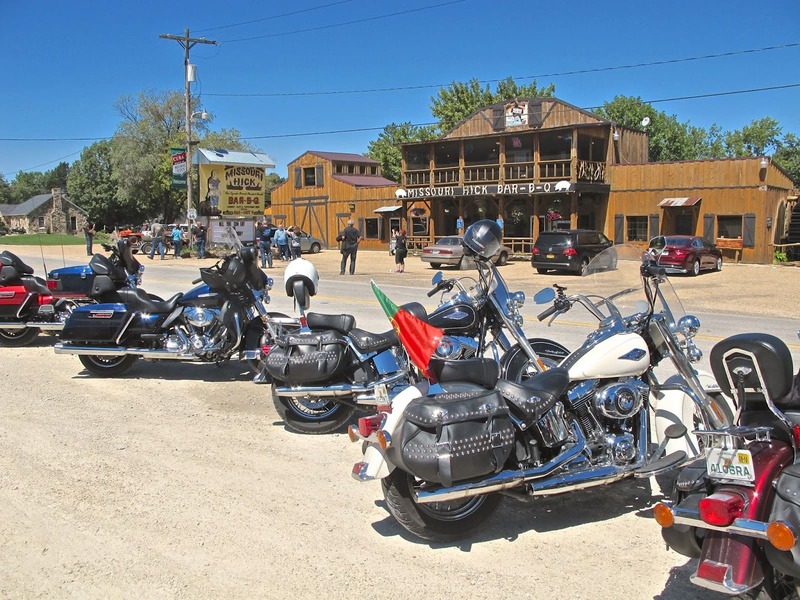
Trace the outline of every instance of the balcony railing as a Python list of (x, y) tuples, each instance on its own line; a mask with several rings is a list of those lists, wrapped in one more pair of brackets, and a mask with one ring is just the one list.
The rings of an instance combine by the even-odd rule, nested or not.
[(539, 161), (539, 181), (562, 180), (570, 180), (572, 171), (570, 158), (561, 160)]
[[(463, 181), (459, 166), (451, 166), (425, 170), (419, 169), (409, 170), (404, 173), (404, 185), (409, 186), (430, 186), (461, 185), (479, 183), (501, 183), (501, 173), (503, 183), (559, 181), (563, 180), (572, 181), (573, 163), (569, 158), (536, 162), (507, 163), (503, 165), (495, 164), (463, 166)], [(598, 183), (605, 183), (607, 179), (607, 168), (605, 162), (598, 161), (578, 160), (575, 164), (576, 180)]]
[(606, 162), (579, 160), (577, 164), (577, 174), (578, 180), (604, 183), (606, 180)]
[(450, 185), (459, 183), (459, 167), (448, 167), (446, 168), (438, 168), (433, 170), (433, 181), (434, 185)]
[(473, 165), (464, 167), (464, 177), (465, 183), (495, 181), (499, 181), (500, 168), (498, 164), (492, 164), (490, 165)]

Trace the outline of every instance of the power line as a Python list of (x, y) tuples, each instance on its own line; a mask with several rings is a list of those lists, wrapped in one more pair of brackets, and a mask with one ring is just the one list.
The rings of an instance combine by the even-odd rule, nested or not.
[[(548, 77), (557, 77), (605, 72), (689, 62), (713, 59), (791, 48), (800, 46), (800, 41), (781, 45), (689, 57), (662, 60), (650, 62), (638, 63), (550, 73), (511, 77), (515, 80), (536, 79)], [(398, 87), (372, 88), (357, 90), (343, 90), (308, 92), (241, 93), (206, 93), (207, 96), (230, 97), (290, 97), (357, 94), (406, 91), (447, 87), (449, 84), (426, 84)], [(497, 83), (503, 79), (478, 80), (480, 84)]]
[(373, 21), (404, 15), (465, 2), (466, 0), (452, 0), (450, 1), (441, 3), (403, 11), (345, 22), (326, 25), (294, 31), (242, 38), (230, 40), (223, 40), (222, 43), (232, 43), (284, 36), (310, 32)]
[(309, 12), (347, 3), (354, 0), (341, 0), (339, 1), (319, 6), (271, 16), (247, 21), (214, 27), (196, 30), (196, 32), (203, 32), (214, 31), (266, 21)]

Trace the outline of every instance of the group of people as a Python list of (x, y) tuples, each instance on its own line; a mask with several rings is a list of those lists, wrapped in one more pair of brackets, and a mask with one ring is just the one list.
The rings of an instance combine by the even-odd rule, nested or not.
[[(165, 226), (159, 223), (153, 223), (152, 225), (146, 224), (147, 230), (150, 230), (152, 243), (148, 258), (152, 260), (157, 252), (162, 260), (166, 259), (167, 245), (170, 240), (173, 245), (173, 257), (180, 260), (183, 246), (183, 232), (180, 226), (175, 226), (169, 233)], [(201, 223), (199, 224), (192, 222), (189, 232), (193, 239), (197, 249), (197, 257), (203, 259), (206, 255), (207, 228)]]
[(299, 228), (292, 227), (286, 228), (282, 224), (274, 227), (267, 221), (258, 221), (255, 232), (260, 254), (261, 268), (273, 268), (272, 244), (276, 245), (280, 261), (290, 261), (302, 256)]

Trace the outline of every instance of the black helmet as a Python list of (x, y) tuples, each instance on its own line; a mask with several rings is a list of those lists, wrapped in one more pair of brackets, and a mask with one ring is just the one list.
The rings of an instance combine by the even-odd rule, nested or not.
[(492, 220), (485, 219), (475, 222), (466, 229), (462, 243), (467, 252), (475, 255), (484, 259), (491, 259), (497, 252), (501, 246), (502, 238), (502, 231), (498, 224)]

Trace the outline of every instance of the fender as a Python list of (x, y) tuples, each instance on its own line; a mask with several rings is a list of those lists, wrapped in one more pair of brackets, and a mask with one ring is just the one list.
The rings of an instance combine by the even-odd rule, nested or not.
[[(697, 456), (700, 452), (700, 445), (697, 437), (690, 432), (695, 428), (694, 422), (696, 405), (692, 397), (679, 389), (656, 390), (655, 395), (651, 390), (651, 405), (655, 407), (655, 418), (656, 438), (659, 443), (666, 438), (664, 434), (667, 427), (673, 424), (683, 424), (687, 429), (687, 433), (683, 438), (667, 440), (666, 450), (667, 454), (677, 451), (684, 451), (691, 458)], [(737, 423), (738, 413), (730, 398), (723, 394), (713, 375), (705, 371), (694, 370), (706, 393), (722, 399)], [(674, 374), (664, 382), (663, 386), (678, 385), (683, 383), (682, 375)]]

